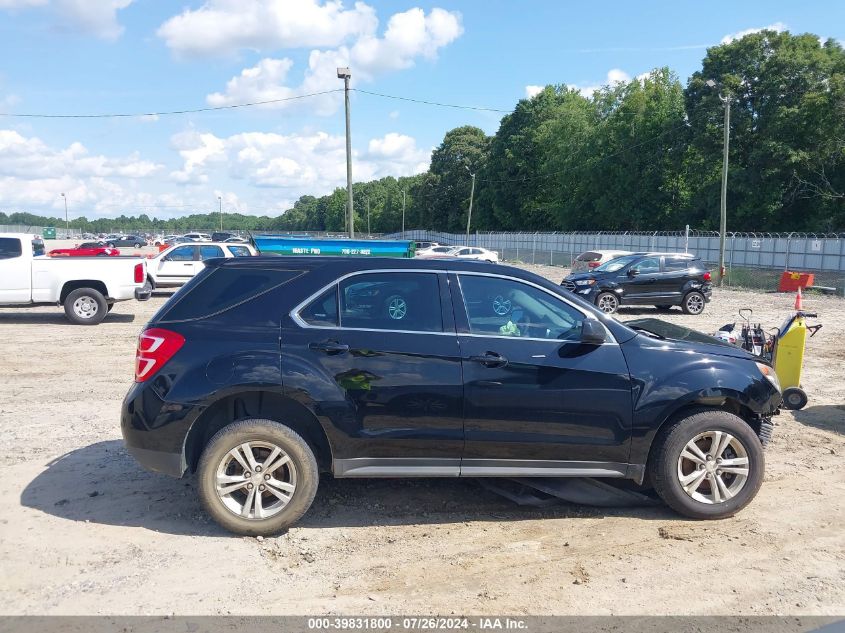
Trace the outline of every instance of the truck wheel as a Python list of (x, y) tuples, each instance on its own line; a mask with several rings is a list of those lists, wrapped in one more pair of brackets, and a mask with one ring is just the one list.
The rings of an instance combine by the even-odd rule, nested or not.
[(225, 529), (238, 534), (256, 536), (272, 535), (294, 524), (310, 507), (317, 491), (319, 476), (316, 460), (311, 449), (302, 437), (288, 427), (268, 419), (250, 419), (237, 422), (225, 427), (213, 437), (203, 452), (198, 469), (199, 495), (204, 506), (213, 519)]
[(784, 407), (790, 410), (799, 410), (806, 406), (808, 399), (805, 391), (798, 387), (790, 387), (783, 391), (783, 401)]
[(79, 288), (69, 293), (64, 302), (64, 308), (66, 316), (72, 323), (82, 325), (95, 325), (100, 323), (105, 317), (108, 311), (108, 306), (106, 300), (100, 292), (91, 288)]
[(684, 313), (692, 315), (697, 315), (703, 312), (705, 305), (705, 299), (704, 295), (697, 291), (692, 291), (685, 296), (681, 307)]
[(717, 519), (732, 516), (750, 503), (756, 495), (762, 482), (765, 468), (763, 448), (755, 432), (744, 420), (726, 411), (704, 410), (686, 416), (676, 421), (660, 436), (653, 449), (649, 462), (649, 474), (657, 493), (672, 509), (685, 516), (696, 519)]
[(603, 292), (596, 297), (595, 303), (599, 310), (607, 314), (611, 314), (616, 312), (619, 305), (619, 301), (616, 295), (610, 292)]

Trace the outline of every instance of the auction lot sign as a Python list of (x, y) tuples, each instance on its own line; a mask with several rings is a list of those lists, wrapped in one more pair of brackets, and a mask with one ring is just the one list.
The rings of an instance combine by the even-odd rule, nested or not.
[(798, 633), (817, 631), (821, 633), (845, 633), (845, 617), (811, 616), (594, 616), (515, 616), (511, 615), (463, 616), (400, 615), (396, 616), (360, 615), (330, 616), (158, 616), (11, 616), (0, 618), (0, 633), (113, 633), (233, 633), (237, 632), (266, 633), (349, 631), (366, 631), (376, 633), (423, 631), (517, 631), (529, 633), (687, 633), (719, 633), (735, 631), (769, 633)]

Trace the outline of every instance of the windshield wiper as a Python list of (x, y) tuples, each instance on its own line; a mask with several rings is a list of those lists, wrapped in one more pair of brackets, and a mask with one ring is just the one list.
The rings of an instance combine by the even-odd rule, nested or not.
[(628, 325), (628, 327), (636, 331), (642, 332), (647, 334), (655, 338), (660, 339), (668, 339), (664, 336), (652, 331), (640, 326), (636, 325)]

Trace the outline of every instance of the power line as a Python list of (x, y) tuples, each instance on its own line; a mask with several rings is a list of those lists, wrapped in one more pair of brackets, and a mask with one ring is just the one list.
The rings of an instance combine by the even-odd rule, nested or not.
[(127, 118), (160, 116), (179, 115), (208, 112), (275, 104), (333, 93), (342, 92), (342, 89), (328, 90), (276, 99), (219, 106), (212, 106), (201, 108), (141, 113), (107, 113), (85, 114), (52, 114), (30, 113), (0, 113), (2, 117), (59, 119), (88, 119), (111, 118)]
[(513, 110), (505, 110), (481, 106), (476, 106), (444, 103), (386, 94), (355, 88), (354, 91), (359, 93), (391, 99), (442, 107), (479, 111), (485, 111), (501, 113), (511, 113)]

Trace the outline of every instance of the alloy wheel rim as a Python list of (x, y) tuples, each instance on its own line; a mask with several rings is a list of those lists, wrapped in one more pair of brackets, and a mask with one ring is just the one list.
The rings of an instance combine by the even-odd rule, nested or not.
[(690, 312), (697, 314), (703, 310), (703, 302), (702, 298), (698, 295), (691, 295), (687, 300), (687, 306)]
[(297, 480), (296, 467), (288, 454), (278, 446), (272, 443), (263, 441), (254, 441), (240, 444), (232, 449), (221, 459), (215, 474), (215, 490), (219, 500), (232, 513), (242, 518), (250, 520), (264, 520), (275, 516), (287, 506), (295, 492)]
[(406, 316), (407, 312), (407, 303), (402, 297), (393, 297), (388, 304), (388, 313), (390, 317), (395, 320), (400, 320)]
[(79, 317), (85, 319), (93, 318), (98, 311), (98, 306), (96, 301), (90, 296), (84, 296), (74, 300), (73, 307), (74, 313)]
[(698, 434), (686, 444), (678, 459), (677, 470), (678, 481), (686, 494), (692, 499), (701, 503), (713, 505), (727, 502), (736, 496), (746, 485), (750, 470), (750, 460), (746, 448), (736, 437), (727, 432), (711, 430)]
[(617, 303), (616, 298), (611, 295), (607, 295), (600, 298), (598, 305), (599, 309), (606, 313), (610, 313), (614, 311), (617, 307)]

